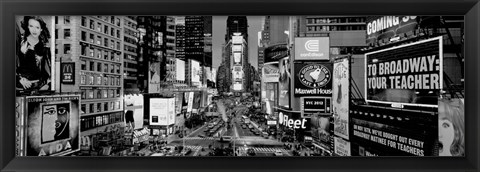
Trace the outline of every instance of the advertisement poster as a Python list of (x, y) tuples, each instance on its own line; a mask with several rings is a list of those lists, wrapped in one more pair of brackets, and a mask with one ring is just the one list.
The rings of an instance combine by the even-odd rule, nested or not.
[(197, 86), (200, 85), (201, 77), (201, 70), (199, 62), (195, 61), (196, 60), (191, 60), (191, 80), (192, 84), (197, 85)]
[(296, 62), (294, 65), (295, 78), (294, 81), (294, 97), (313, 96), (325, 96), (330, 97), (332, 94), (332, 71), (333, 65), (329, 62), (316, 62), (304, 63)]
[(338, 137), (334, 137), (334, 151), (336, 155), (341, 156), (351, 156), (351, 149), (350, 142)]
[(149, 67), (148, 80), (149, 85), (148, 86), (148, 93), (159, 93), (160, 91), (160, 63), (158, 62), (151, 62)]
[(295, 60), (329, 60), (330, 58), (330, 37), (304, 37), (300, 38), (295, 38)]
[[(280, 111), (278, 114), (278, 125), (279, 125), (286, 129), (293, 129), (296, 131), (307, 131), (311, 130), (311, 119), (309, 118), (302, 118), (300, 114), (301, 113), (292, 113), (285, 111)], [(301, 133), (296, 133), (299, 134)]]
[[(55, 58), (55, 46), (55, 39), (51, 39), (55, 34), (55, 21), (53, 16), (16, 16), (16, 56), (15, 54), (16, 61), (16, 87), (17, 93), (28, 93), (34, 91), (45, 91), (54, 90), (54, 85), (55, 63), (54, 56)], [(68, 50), (65, 54), (71, 53)]]
[[(438, 126), (438, 117), (435, 112), (419, 111), (408, 111), (397, 109), (386, 109), (382, 107), (363, 106), (352, 109), (351, 117), (352, 133), (349, 140), (356, 145), (352, 145), (352, 154), (382, 156), (438, 156), (438, 151), (437, 144), (439, 139)], [(362, 151), (357, 147), (362, 147)]]
[(322, 148), (327, 150), (330, 151), (331, 139), (332, 134), (330, 128), (330, 120), (331, 116), (321, 115), (316, 114), (318, 115), (313, 115), (311, 118), (311, 127), (312, 137), (315, 142), (313, 143), (319, 143), (319, 144)]
[(170, 125), (174, 123), (175, 121), (175, 115), (177, 114), (174, 114), (175, 102), (174, 98), (151, 98), (150, 101), (150, 125), (154, 125), (159, 126), (157, 125), (163, 126)]
[(290, 71), (290, 62), (289, 57), (288, 57), (281, 59), (279, 62), (279, 71), (280, 69), (279, 75), (280, 73), (279, 80), (279, 91), (278, 102), (279, 106), (282, 106), (288, 108), (290, 107), (290, 80), (291, 76)]
[(464, 112), (465, 108), (463, 99), (453, 99), (449, 100), (445, 99), (440, 99), (438, 103), (438, 111), (439, 109), (438, 118), (438, 122), (439, 156), (465, 156), (465, 116)]
[(440, 91), (443, 87), (443, 43), (442, 36), (437, 37), (408, 44), (368, 53), (365, 54), (365, 85), (366, 101), (378, 103), (393, 103), (405, 105), (416, 106), (437, 107)]
[[(61, 63), (60, 68), (61, 72), (60, 77), (62, 85), (63, 84), (75, 84), (75, 62), (63, 62), (65, 63)], [(101, 80), (100, 81), (101, 83)]]
[[(144, 106), (144, 100), (143, 95), (139, 94), (132, 94), (128, 95), (125, 95), (125, 122), (128, 124), (132, 125), (133, 130), (134, 129), (139, 129), (143, 128)], [(128, 118), (126, 117), (129, 116)]]
[(350, 85), (349, 58), (344, 58), (335, 61), (334, 65), (333, 76), (333, 92), (332, 96), (333, 100), (334, 125), (334, 134), (343, 138), (349, 141), (349, 112), (350, 92), (349, 87), (350, 89)]
[(176, 74), (176, 80), (181, 81), (185, 81), (185, 61), (178, 59), (176, 59), (176, 71), (175, 76)]
[(415, 16), (370, 16), (366, 18), (367, 28), (367, 37), (366, 41), (367, 45), (374, 45), (381, 40), (385, 40), (390, 41), (390, 38), (396, 37), (408, 32), (413, 31), (417, 28), (419, 17)]
[(268, 62), (270, 63), (266, 63), (263, 65), (262, 72), (263, 72), (262, 75), (263, 82), (267, 83), (272, 82), (279, 82), (280, 73), (278, 64), (280, 63), (276, 62)]
[(80, 95), (66, 95), (64, 96), (38, 96), (26, 97), (27, 115), (27, 129), (26, 133), (27, 139), (26, 144), (27, 156), (56, 156), (63, 155), (75, 152), (79, 150), (80, 146), (79, 138), (80, 130), (79, 124), (80, 120), (79, 111), (80, 99)]
[(176, 114), (180, 114), (182, 111), (183, 106), (183, 102), (184, 94), (180, 92), (177, 92), (175, 95), (176, 102), (175, 105), (175, 112)]
[[(192, 112), (194, 99), (194, 92), (188, 92), (188, 96), (187, 100), (188, 100), (187, 108), (187, 112)], [(186, 93), (187, 95), (187, 92)]]

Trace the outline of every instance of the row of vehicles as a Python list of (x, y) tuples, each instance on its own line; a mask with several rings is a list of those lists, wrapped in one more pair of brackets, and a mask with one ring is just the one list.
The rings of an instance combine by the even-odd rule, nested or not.
[(262, 131), (258, 129), (257, 129), (250, 123), (250, 119), (248, 117), (244, 116), (243, 115), (241, 119), (242, 123), (241, 127), (244, 129), (245, 129), (249, 128), (252, 133), (258, 136), (260, 136), (260, 135), (268, 140), (269, 136), (268, 132)]

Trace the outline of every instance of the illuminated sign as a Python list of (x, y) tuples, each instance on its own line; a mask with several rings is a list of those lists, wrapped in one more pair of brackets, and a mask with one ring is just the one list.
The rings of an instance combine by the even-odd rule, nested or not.
[(71, 62), (67, 63), (61, 63), (61, 82), (64, 84), (74, 84), (75, 82), (75, 64), (74, 62)]
[(295, 60), (329, 60), (330, 38), (328, 37), (304, 37), (300, 38), (295, 38)]
[(279, 124), (283, 125), (289, 128), (300, 129), (307, 129), (306, 123), (307, 125), (307, 119), (303, 118), (304, 119), (290, 119), (288, 115), (284, 115), (283, 112), (279, 112)]

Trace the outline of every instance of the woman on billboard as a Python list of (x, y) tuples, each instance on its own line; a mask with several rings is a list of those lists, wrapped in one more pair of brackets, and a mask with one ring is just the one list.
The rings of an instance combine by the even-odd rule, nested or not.
[(29, 91), (38, 90), (49, 90), (50, 84), (51, 69), (50, 58), (50, 52), (49, 47), (47, 47), (50, 37), (49, 31), (43, 19), (38, 16), (24, 16), (23, 21), (20, 22), (21, 27), (24, 31), (21, 42), (18, 46), (19, 50), (17, 53), (18, 60), (16, 72), (16, 86), (17, 90)]
[(464, 103), (458, 99), (452, 100), (440, 100), (438, 103), (439, 111), (439, 115), (438, 117), (439, 121), (438, 125), (439, 131), (439, 156), (465, 156), (465, 142), (464, 133), (465, 129), (464, 118)]

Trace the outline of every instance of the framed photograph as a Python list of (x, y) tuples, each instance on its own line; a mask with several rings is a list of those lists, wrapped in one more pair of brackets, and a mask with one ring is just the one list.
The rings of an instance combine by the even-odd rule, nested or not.
[[(72, 0), (64, 3), (46, 1), (2, 3), (2, 58), (2, 78), (0, 102), (3, 114), (1, 121), (2, 142), (0, 167), (1, 171), (149, 171), (153, 170), (176, 171), (349, 171), (353, 170), (376, 171), (478, 171), (478, 140), (478, 94), (478, 55), (480, 6), (477, 0), (459, 1), (450, 0), (403, 2), (369, 2), (285, 1), (254, 2), (233, 0), (229, 2), (212, 1), (196, 2), (191, 0), (130, 2), (118, 0), (94, 3)], [(122, 105), (126, 100), (129, 96), (129, 107)], [(64, 64), (81, 67), (68, 68)], [(73, 82), (77, 76), (81, 82)]]

